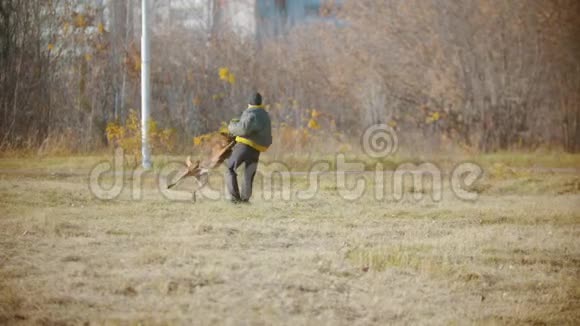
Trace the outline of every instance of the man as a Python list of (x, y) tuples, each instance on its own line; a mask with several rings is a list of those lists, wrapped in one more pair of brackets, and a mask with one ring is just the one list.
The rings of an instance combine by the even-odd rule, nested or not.
[[(255, 93), (250, 100), (248, 108), (244, 111), (239, 119), (233, 119), (228, 126), (229, 131), (235, 138), (236, 142), (231, 155), (227, 163), (226, 181), (228, 190), (234, 203), (248, 202), (252, 194), (252, 186), (261, 152), (265, 152), (272, 143), (271, 122), (269, 115), (262, 104), (262, 97), (259, 93)], [(239, 190), (236, 171), (241, 164), (245, 164), (245, 172), (243, 188), (241, 194)]]

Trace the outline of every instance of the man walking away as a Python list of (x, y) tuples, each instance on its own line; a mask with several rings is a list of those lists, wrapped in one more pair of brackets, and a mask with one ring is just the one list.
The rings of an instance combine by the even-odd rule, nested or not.
[[(227, 164), (226, 181), (228, 190), (233, 203), (248, 202), (252, 194), (252, 188), (253, 182), (257, 169), (260, 153), (266, 151), (272, 143), (271, 121), (268, 113), (263, 107), (261, 94), (255, 93), (251, 98), (248, 108), (244, 111), (239, 119), (233, 119), (228, 126), (229, 132), (235, 137), (236, 143)], [(243, 163), (245, 166), (244, 181), (241, 194), (239, 189), (236, 171)]]

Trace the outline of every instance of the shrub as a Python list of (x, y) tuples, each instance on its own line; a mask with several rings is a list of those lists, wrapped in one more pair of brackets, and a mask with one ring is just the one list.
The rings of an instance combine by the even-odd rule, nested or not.
[[(133, 157), (136, 165), (141, 159), (141, 123), (138, 115), (136, 111), (131, 109), (124, 125), (117, 122), (112, 122), (107, 125), (106, 129), (106, 133), (109, 143), (116, 147), (121, 147), (125, 152), (125, 154)], [(156, 121), (151, 119), (148, 125), (150, 146), (153, 153), (161, 152), (165, 153), (174, 151), (176, 142), (175, 130), (170, 128), (164, 129), (159, 128)]]

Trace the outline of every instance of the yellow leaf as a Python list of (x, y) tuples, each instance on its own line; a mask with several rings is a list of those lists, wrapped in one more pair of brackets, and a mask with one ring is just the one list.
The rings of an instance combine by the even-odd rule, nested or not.
[(105, 31), (105, 27), (103, 23), (99, 23), (98, 28), (99, 35), (100, 34), (104, 34)]
[(92, 61), (93, 57), (90, 53), (86, 53), (88, 54), (85, 54), (85, 60), (88, 62)]
[(316, 120), (314, 119), (310, 119), (308, 123), (308, 128), (313, 129), (319, 129), (320, 127), (320, 126)]
[(229, 69), (225, 67), (221, 67), (220, 69), (219, 67), (219, 72), (218, 72), (220, 80), (228, 81), (229, 79)]
[(313, 119), (319, 118), (318, 117), (322, 114), (319, 112), (315, 109), (313, 109), (311, 113), (312, 120)]
[(426, 123), (431, 124), (429, 123), (433, 123), (439, 120), (440, 118), (440, 113), (438, 112), (432, 112), (426, 119)]
[(76, 27), (80, 28), (84, 28), (88, 26), (87, 21), (84, 15), (80, 14), (77, 14), (75, 17), (75, 23)]
[(49, 43), (47, 47), (48, 50), (51, 51), (54, 49), (54, 44), (50, 43)]
[(233, 85), (234, 83), (235, 85), (236, 80), (235, 75), (232, 73), (230, 73), (227, 80), (229, 83)]

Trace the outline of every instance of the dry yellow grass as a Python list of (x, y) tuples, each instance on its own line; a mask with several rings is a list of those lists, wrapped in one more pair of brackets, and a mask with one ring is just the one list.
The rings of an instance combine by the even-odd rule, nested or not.
[[(462, 202), (445, 193), (443, 202), (377, 202), (370, 192), (355, 202), (342, 201), (330, 180), (324, 178), (321, 193), (312, 201), (265, 201), (259, 191), (252, 205), (235, 206), (223, 201), (167, 202), (147, 181), (143, 201), (131, 201), (128, 188), (116, 201), (99, 201), (89, 194), (86, 177), (0, 175), (0, 324), (146, 324), (236, 324), (373, 325), (396, 324), (580, 324), (580, 196), (573, 186), (570, 191), (554, 191), (570, 180), (568, 176), (538, 175), (532, 190), (519, 179), (484, 180), (487, 185), (476, 202)], [(306, 185), (306, 176), (294, 176), (295, 184)]]

